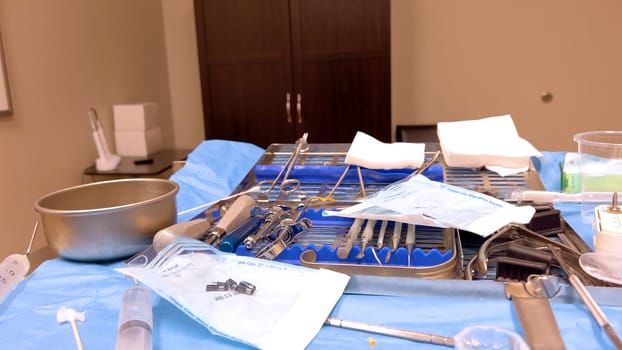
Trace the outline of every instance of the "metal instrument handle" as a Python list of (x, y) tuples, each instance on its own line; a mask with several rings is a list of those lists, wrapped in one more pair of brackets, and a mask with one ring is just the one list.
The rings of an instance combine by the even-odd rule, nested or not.
[(383, 220), (381, 223), (381, 225), (377, 241), (377, 248), (380, 249), (383, 247), (384, 243), (384, 238), (386, 231), (387, 225), (388, 227), (388, 222), (387, 220)]
[(219, 240), (228, 233), (242, 224), (246, 220), (250, 218), (252, 208), (256, 203), (256, 199), (247, 195), (243, 195), (238, 197), (216, 225), (215, 229), (209, 234), (206, 242), (209, 244), (213, 244)]
[(231, 232), (224, 236), (218, 247), (220, 251), (227, 252), (235, 252), (239, 244), (247, 238), (251, 234), (257, 230), (260, 226), (264, 219), (264, 215), (260, 214), (255, 214)]
[(512, 296), (512, 301), (515, 308), (526, 339), (531, 349), (536, 350), (563, 350), (565, 347), (554, 315), (549, 300), (543, 297), (530, 297)]
[(453, 347), (455, 345), (455, 341), (453, 337), (450, 337), (426, 333), (397, 328), (346, 320), (333, 318), (328, 318), (324, 323), (328, 325), (342, 328), (358, 330), (368, 332), (401, 338), (403, 339), (407, 339), (419, 342), (428, 343)]
[(286, 100), (285, 107), (287, 118), (288, 125), (292, 123), (291, 110), (291, 96), (289, 92), (287, 93), (286, 94)]
[(395, 250), (399, 248), (399, 244), (401, 239), (402, 226), (402, 222), (394, 222), (394, 226), (393, 231), (391, 238), (391, 250), (395, 251)]
[(345, 237), (344, 241), (340, 244), (337, 250), (337, 256), (342, 259), (346, 259), (348, 257), (354, 243), (358, 237), (360, 231), (365, 219), (356, 218), (353, 222), (348, 232)]
[(296, 107), (298, 119), (297, 122), (298, 124), (302, 124), (303, 122), (301, 108), (301, 94), (297, 94), (297, 102)]
[(407, 224), (407, 232), (405, 242), (407, 246), (410, 245), (414, 245), (415, 243), (415, 233), (416, 229), (414, 224)]
[(369, 242), (372, 238), (373, 237), (376, 220), (370, 219), (369, 219), (366, 224), (361, 236), (361, 240), (365, 241), (365, 243)]

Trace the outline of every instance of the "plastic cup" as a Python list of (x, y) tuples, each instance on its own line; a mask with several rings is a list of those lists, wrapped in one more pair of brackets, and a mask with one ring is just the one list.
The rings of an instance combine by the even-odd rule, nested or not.
[(498, 327), (492, 326), (478, 325), (474, 326), (466, 327), (454, 337), (455, 343), (455, 348), (459, 350), (467, 350), (476, 349), (480, 350), (485, 349), (524, 350), (529, 350), (529, 347), (523, 338), (518, 334)]
[(622, 191), (622, 131), (589, 131), (575, 134), (573, 140), (578, 143), (579, 163), (579, 169), (582, 192), (595, 191)]
[[(579, 163), (579, 172), (580, 192), (584, 193), (593, 192), (622, 192), (622, 131), (588, 131), (575, 134), (573, 138), (578, 145)], [(594, 219), (594, 208), (595, 204), (582, 202), (581, 205), (581, 215), (583, 223), (592, 223)], [(612, 203), (610, 201), (598, 204), (603, 204)]]

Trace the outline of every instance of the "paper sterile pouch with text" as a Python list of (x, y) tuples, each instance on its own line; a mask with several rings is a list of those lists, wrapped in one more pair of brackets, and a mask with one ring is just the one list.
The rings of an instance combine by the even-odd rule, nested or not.
[(415, 175), (404, 180), (396, 182), (369, 196), (362, 199), (360, 203), (335, 212), (325, 211), (323, 215), (329, 215), (364, 219), (391, 220), (400, 222), (438, 227), (454, 227), (475, 233), (483, 237), (487, 237), (505, 225), (512, 223), (529, 223), (535, 212), (534, 208), (530, 206), (516, 206), (482, 193), (444, 183), (433, 181), (422, 175)]
[(328, 270), (310, 268), (222, 252), (211, 246), (180, 236), (175, 241), (159, 252), (157, 256), (144, 266), (132, 264), (115, 270), (143, 283), (215, 334), (262, 349), (304, 349), (317, 334), (345, 289), (349, 276)]

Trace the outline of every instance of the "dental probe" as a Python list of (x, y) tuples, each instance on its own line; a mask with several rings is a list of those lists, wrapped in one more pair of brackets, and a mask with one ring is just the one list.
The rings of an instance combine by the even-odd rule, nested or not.
[(232, 204), (231, 206), (217, 223), (215, 227), (207, 236), (206, 243), (212, 245), (218, 241), (224, 236), (242, 224), (246, 220), (250, 218), (251, 214), (251, 209), (256, 205), (256, 199), (247, 195), (241, 195)]
[(411, 254), (414, 247), (415, 241), (415, 225), (413, 224), (407, 224), (407, 230), (405, 244), (406, 242), (407, 252), (408, 253), (407, 260), (407, 264), (409, 268), (411, 265)]

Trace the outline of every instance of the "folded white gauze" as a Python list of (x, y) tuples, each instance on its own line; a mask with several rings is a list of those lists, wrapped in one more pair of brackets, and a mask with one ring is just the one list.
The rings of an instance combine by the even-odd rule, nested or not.
[(519, 136), (512, 119), (510, 115), (505, 115), (473, 120), (450, 122), (438, 122), (437, 127), (437, 132), (444, 160), (448, 166), (457, 167), (479, 167), (484, 166), (503, 175), (523, 171), (528, 169), (531, 156), (541, 156), (540, 152), (527, 141)]
[(408, 143), (404, 142), (390, 143), (384, 143), (365, 133), (358, 131), (348, 151), (345, 159), (345, 163), (364, 167), (371, 169), (387, 169), (418, 168), (422, 165), (424, 158), (425, 144), (421, 143)]

